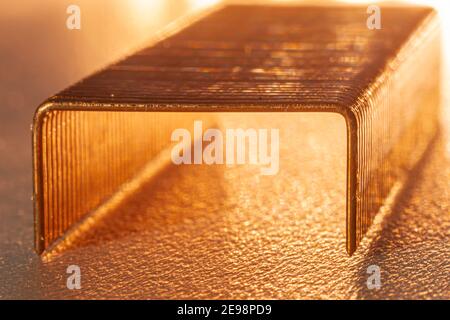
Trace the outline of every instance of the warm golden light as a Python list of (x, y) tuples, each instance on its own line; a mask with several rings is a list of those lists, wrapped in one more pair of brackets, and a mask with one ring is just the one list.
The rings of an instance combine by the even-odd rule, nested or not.
[(188, 0), (189, 4), (195, 9), (199, 9), (209, 7), (223, 1), (224, 0)]
[[(449, 274), (447, 266), (450, 223), (449, 181), (450, 177), (450, 114), (447, 102), (444, 121), (447, 137), (429, 145), (415, 170), (407, 174), (407, 183), (388, 172), (425, 144), (427, 135), (414, 134), (425, 128), (437, 128), (437, 121), (428, 121), (439, 102), (439, 37), (429, 36), (427, 44), (403, 56), (410, 62), (395, 75), (390, 65), (380, 94), (359, 95), (363, 80), (374, 76), (373, 70), (383, 71), (386, 54), (402, 45), (391, 38), (396, 33), (411, 34), (404, 24), (408, 14), (391, 15), (382, 8), (382, 31), (366, 30), (366, 7), (378, 1), (286, 0), (25, 0), (0, 2), (0, 260), (0, 299), (423, 299), (449, 299)], [(190, 131), (195, 140), (194, 120), (205, 120), (199, 109), (210, 111), (207, 107), (217, 110), (212, 126), (222, 132), (228, 128), (279, 129), (279, 169), (277, 175), (261, 175), (259, 164), (177, 165), (172, 161), (172, 133), (181, 127)], [(349, 131), (343, 115), (324, 112), (299, 112), (300, 103), (316, 101), (349, 106), (354, 98), (376, 97), (358, 118), (363, 125)], [(351, 258), (345, 250), (347, 229), (346, 205), (358, 200), (359, 210), (359, 239), (379, 203), (384, 204)], [(446, 57), (450, 51), (450, 1), (444, 0), (383, 1), (382, 3), (432, 5), (440, 12)], [(36, 107), (50, 96), (54, 107), (41, 119), (42, 130), (35, 130), (36, 175), (32, 175), (29, 125)], [(298, 5), (335, 5), (341, 1), (344, 7), (356, 6), (354, 20), (332, 8), (323, 18), (305, 13)], [(348, 154), (347, 137), (358, 132), (360, 173), (347, 178)], [(79, 265), (82, 273), (82, 290), (68, 290), (66, 266)], [(81, 7), (81, 30), (68, 30), (66, 9), (70, 3)], [(378, 291), (367, 289), (368, 265), (380, 265), (383, 285)], [(33, 198), (38, 209), (36, 225), (32, 220), (31, 175), (39, 183)], [(346, 197), (348, 181), (361, 185), (355, 197)], [(38, 249), (47, 248), (41, 256), (36, 255), (32, 247), (33, 230), (37, 230)], [(213, 16), (227, 3), (243, 5), (218, 16)], [(390, 195), (384, 200), (382, 196), (395, 179)], [(399, 131), (412, 133), (399, 140)], [(248, 5), (268, 3), (272, 8)], [(442, 93), (448, 96), (448, 80)], [(261, 108), (246, 113), (247, 108)]]

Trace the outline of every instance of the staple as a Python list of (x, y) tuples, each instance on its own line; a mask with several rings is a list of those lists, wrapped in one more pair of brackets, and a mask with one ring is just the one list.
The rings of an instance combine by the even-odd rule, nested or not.
[(332, 112), (341, 114), (345, 118), (347, 127), (347, 167), (346, 224), (347, 252), (352, 255), (378, 211), (395, 186), (401, 185), (421, 158), (430, 142), (437, 133), (440, 102), (440, 28), (437, 14), (431, 8), (411, 6), (382, 6), (383, 26), (379, 31), (366, 28), (366, 7), (349, 5), (343, 6), (233, 6), (220, 7), (201, 19), (184, 20), (147, 48), (116, 63), (51, 97), (38, 108), (33, 125), (35, 244), (37, 252), (41, 253), (63, 236), (65, 232), (108, 199), (149, 161), (165, 148), (162, 137), (169, 136), (173, 128), (184, 127), (199, 116), (175, 118), (173, 112), (202, 113), (206, 120), (213, 112)]

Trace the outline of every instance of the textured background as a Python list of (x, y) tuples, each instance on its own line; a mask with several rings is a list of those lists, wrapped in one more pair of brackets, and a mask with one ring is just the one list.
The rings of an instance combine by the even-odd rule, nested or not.
[[(34, 0), (27, 6), (1, 8), (0, 37), (9, 41), (1, 43), (0, 114), (0, 298), (446, 298), (450, 298), (450, 139), (445, 130), (429, 150), (393, 210), (380, 217), (355, 254), (349, 258), (345, 252), (344, 151), (345, 134), (342, 119), (331, 115), (306, 115), (246, 118), (238, 121), (283, 124), (282, 138), (291, 139), (292, 144), (282, 144), (282, 170), (277, 178), (260, 178), (252, 167), (221, 168), (171, 167), (143, 187), (138, 194), (113, 211), (59, 254), (44, 262), (33, 252), (33, 226), (31, 200), (31, 152), (29, 126), (34, 108), (43, 99), (135, 46), (153, 30), (189, 8), (190, 4), (173, 6), (173, 2), (151, 9), (158, 20), (121, 19), (125, 5), (130, 18), (137, 13), (133, 7), (116, 0), (109, 7), (102, 1), (83, 3), (86, 22), (79, 34), (71, 33), (64, 28), (65, 2), (43, 1), (38, 15), (33, 10)], [(82, 271), (82, 291), (66, 290), (66, 269), (69, 264), (78, 264)], [(375, 291), (366, 290), (366, 268), (372, 264), (380, 265), (382, 272), (382, 289)], [(297, 141), (287, 136), (289, 132), (298, 132)], [(224, 120), (234, 123), (238, 120), (232, 116)]]

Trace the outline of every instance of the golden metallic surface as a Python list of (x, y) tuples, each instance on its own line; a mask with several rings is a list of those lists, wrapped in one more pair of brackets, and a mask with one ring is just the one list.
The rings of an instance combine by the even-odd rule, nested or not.
[[(8, 226), (0, 234), (0, 274), (2, 278), (0, 298), (86, 299), (166, 299), (188, 298), (311, 299), (315, 298), (400, 299), (449, 298), (450, 264), (450, 157), (446, 147), (450, 137), (440, 137), (427, 151), (424, 159), (411, 175), (410, 183), (406, 185), (393, 208), (382, 213), (351, 258), (345, 253), (345, 175), (346, 131), (342, 117), (334, 114), (301, 113), (289, 114), (277, 113), (254, 117), (231, 113), (223, 124), (231, 127), (239, 125), (281, 127), (280, 140), (282, 169), (277, 177), (261, 177), (257, 169), (250, 166), (223, 167), (219, 166), (170, 166), (158, 176), (141, 185), (140, 190), (98, 220), (59, 253), (44, 261), (32, 252), (32, 225), (29, 213), (9, 215)], [(79, 265), (82, 273), (82, 290), (66, 289), (66, 267), (73, 264)], [(368, 290), (366, 285), (368, 265), (380, 265), (382, 286), (380, 290)], [(12, 207), (3, 201), (0, 211), (6, 218)], [(20, 176), (14, 190), (19, 194), (23, 192)], [(292, 138), (292, 132), (296, 132), (298, 139)]]
[[(151, 145), (151, 134), (160, 127), (152, 127), (152, 132), (147, 132), (147, 121), (133, 125), (126, 115), (133, 111), (145, 112), (142, 118), (151, 117), (153, 112), (196, 111), (331, 112), (342, 114), (346, 122), (347, 168), (346, 223), (347, 251), (352, 255), (382, 205), (402, 188), (409, 173), (421, 158), (427, 146), (436, 133), (440, 99), (440, 56), (439, 27), (435, 13), (431, 9), (418, 7), (383, 7), (383, 29), (370, 31), (366, 26), (366, 7), (302, 7), (230, 6), (219, 10), (155, 44), (99, 72), (49, 99), (36, 113), (34, 131), (36, 246), (39, 253), (64, 234), (69, 227), (93, 211), (136, 173), (162, 149), (156, 145), (146, 153), (140, 152)], [(93, 130), (80, 146), (90, 154), (89, 161), (77, 160), (78, 152), (72, 152), (80, 131), (76, 129), (77, 114), (89, 110), (98, 116), (98, 120), (80, 121)], [(132, 152), (131, 164), (126, 162), (128, 145), (124, 133), (133, 129), (131, 136), (142, 140)], [(74, 174), (72, 163), (79, 164), (90, 183)], [(114, 135), (105, 135), (109, 142), (97, 137), (103, 129), (119, 134), (120, 138), (114, 140)], [(114, 116), (113, 110), (124, 113), (117, 122), (104, 120)], [(102, 165), (112, 166), (111, 171), (121, 171), (111, 177)], [(71, 181), (78, 181), (85, 189), (77, 191)], [(169, 130), (162, 130), (161, 135), (168, 135)]]
[[(204, 203), (215, 203), (207, 197), (220, 195), (214, 180), (223, 175), (221, 168), (212, 166), (208, 171), (198, 172), (198, 168), (184, 167), (181, 172), (171, 169), (165, 178), (153, 180), (156, 186), (163, 186), (155, 200), (153, 188), (149, 187), (131, 199), (133, 211), (121, 207), (125, 219), (105, 221), (88, 234), (81, 232), (73, 243), (47, 261), (42, 261), (33, 248), (33, 210), (31, 200), (31, 153), (29, 133), (30, 117), (34, 107), (47, 96), (76, 80), (86, 76), (107, 61), (114, 59), (136, 43), (137, 37), (155, 32), (153, 27), (171, 20), (190, 0), (148, 0), (147, 4), (158, 9), (142, 10), (143, 0), (77, 0), (83, 11), (83, 29), (73, 34), (64, 28), (62, 16), (66, 8), (65, 1), (23, 0), (19, 2), (0, 2), (1, 65), (0, 80), (0, 279), (0, 299), (27, 298), (39, 299), (138, 298), (314, 298), (407, 299), (450, 298), (450, 185), (450, 134), (444, 135), (431, 147), (405, 187), (392, 211), (378, 217), (356, 252), (349, 259), (344, 250), (345, 171), (343, 144), (337, 144), (340, 152), (315, 149), (332, 147), (328, 138), (344, 138), (345, 125), (341, 118), (294, 118), (300, 125), (286, 122), (287, 128), (304, 138), (300, 142), (302, 152), (295, 152), (298, 144), (293, 145), (292, 158), (283, 158), (294, 167), (285, 169), (294, 174), (291, 182), (283, 175), (284, 188), (265, 185), (265, 190), (255, 188), (255, 178), (243, 174), (248, 168), (238, 167), (234, 169), (242, 184), (231, 174), (220, 185), (230, 192), (222, 203), (239, 205), (205, 208)], [(66, 289), (67, 267), (73, 264), (80, 265), (82, 274), (82, 291)], [(367, 290), (367, 267), (372, 264), (380, 265), (382, 286), (380, 290)], [(168, 202), (161, 208), (150, 206), (166, 199), (172, 200), (176, 193), (180, 200)], [(450, 118), (442, 118), (444, 129), (450, 127)], [(434, 1), (445, 9), (446, 1)], [(197, 172), (196, 179), (188, 177), (192, 172)], [(192, 190), (203, 190), (192, 197)], [(131, 15), (131, 11), (139, 13), (139, 18)], [(432, 74), (424, 73), (421, 78), (428, 78)], [(134, 213), (140, 220), (132, 220)], [(168, 221), (178, 222), (169, 226)]]
[[(146, 113), (132, 112), (68, 111), (55, 110), (46, 113), (41, 124), (41, 147), (42, 171), (39, 178), (42, 182), (42, 214), (36, 224), (38, 229), (36, 243), (39, 252), (48, 247), (69, 230), (78, 228), (80, 220), (110, 198), (123, 184), (137, 175), (151, 159), (156, 158), (159, 153), (171, 145), (170, 136), (175, 128), (191, 126), (194, 119), (204, 119), (206, 124), (211, 116), (199, 113), (173, 113), (151, 112)], [(165, 162), (170, 161), (170, 155)]]

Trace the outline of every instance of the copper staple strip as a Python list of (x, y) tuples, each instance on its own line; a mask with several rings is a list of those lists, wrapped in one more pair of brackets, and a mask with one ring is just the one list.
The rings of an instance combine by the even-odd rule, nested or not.
[(164, 37), (150, 46), (104, 69), (47, 100), (36, 112), (33, 138), (36, 250), (41, 253), (78, 221), (96, 208), (164, 147), (162, 143), (173, 127), (188, 119), (178, 119), (170, 112), (253, 112), (278, 112), (285, 111), (308, 112), (335, 112), (343, 115), (347, 124), (347, 251), (352, 254), (371, 224), (380, 207), (395, 187), (404, 181), (436, 133), (439, 110), (440, 48), (439, 25), (436, 13), (431, 8), (382, 6), (382, 30), (369, 30), (366, 26), (366, 7), (356, 6), (227, 6)]

